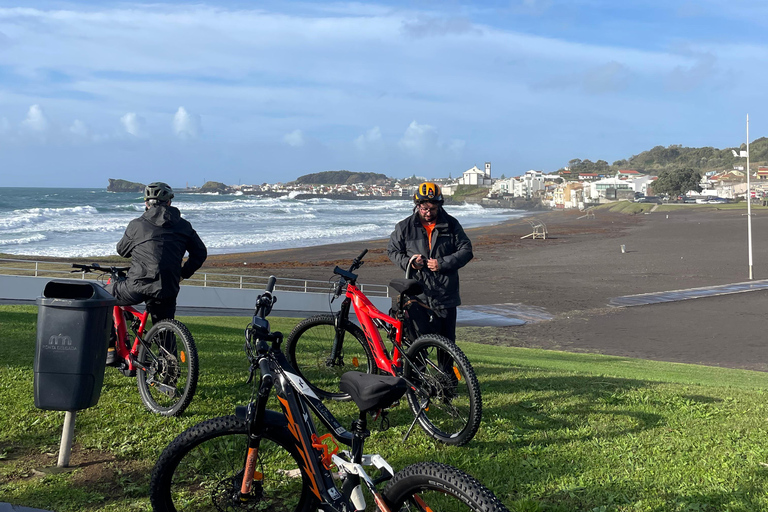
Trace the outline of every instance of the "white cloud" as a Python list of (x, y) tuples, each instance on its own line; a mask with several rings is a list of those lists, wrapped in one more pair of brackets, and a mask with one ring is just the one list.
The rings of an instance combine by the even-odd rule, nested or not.
[(469, 19), (461, 18), (440, 18), (420, 16), (417, 20), (412, 20), (404, 21), (402, 25), (402, 30), (404, 34), (414, 38), (418, 38), (461, 35), (465, 34), (482, 35), (482, 30), (472, 24)]
[(191, 114), (182, 106), (180, 106), (174, 116), (173, 123), (174, 132), (179, 138), (184, 139), (197, 138), (201, 130), (201, 120), (199, 115), (195, 114)]
[(359, 150), (363, 150), (367, 148), (370, 144), (375, 143), (381, 140), (381, 132), (379, 127), (375, 126), (366, 132), (355, 139), (355, 143)]
[(145, 122), (144, 118), (140, 117), (136, 113), (130, 112), (132, 113), (127, 113), (120, 118), (120, 120), (126, 132), (131, 135), (135, 137), (139, 137), (143, 136), (144, 132), (144, 128)]
[(414, 120), (409, 125), (399, 143), (400, 147), (413, 153), (420, 154), (436, 146), (438, 140), (437, 131), (433, 126), (425, 124), (419, 124)]
[(77, 137), (86, 138), (89, 136), (89, 131), (87, 127), (83, 122), (78, 119), (76, 119), (69, 128), (69, 132)]
[(466, 141), (459, 139), (453, 139), (448, 145), (448, 149), (453, 152), (458, 154), (462, 152), (466, 144)]
[(0, 135), (7, 133), (10, 131), (10, 124), (6, 117), (0, 117)]
[(304, 139), (303, 132), (299, 129), (294, 130), (294, 131), (287, 134), (283, 137), (283, 141), (293, 147), (299, 147), (303, 146), (305, 142)]
[(22, 122), (22, 127), (28, 130), (41, 133), (47, 131), (49, 123), (45, 115), (39, 105), (35, 104), (30, 107), (28, 111), (27, 116)]

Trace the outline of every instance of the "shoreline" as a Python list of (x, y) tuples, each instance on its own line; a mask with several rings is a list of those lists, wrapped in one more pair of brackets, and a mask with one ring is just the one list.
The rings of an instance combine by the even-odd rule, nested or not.
[[(768, 306), (768, 291), (764, 290), (659, 304), (621, 308), (608, 307), (610, 299), (622, 296), (747, 282), (747, 223), (742, 210), (691, 206), (668, 211), (631, 215), (596, 209), (594, 219), (580, 219), (580, 211), (548, 211), (466, 231), (473, 243), (474, 259), (460, 271), (462, 306), (488, 306), (493, 313), (493, 305), (520, 306), (545, 313), (552, 319), (509, 327), (459, 327), (459, 340), (508, 346), (600, 354), (653, 360), (768, 371), (768, 345), (765, 341), (764, 317)], [(386, 284), (404, 274), (390, 262), (386, 254), (387, 239), (373, 240), (258, 252), (244, 252), (210, 256), (200, 271), (328, 281), (336, 265), (346, 269), (364, 247), (370, 250), (358, 272), (360, 284)], [(754, 280), (768, 279), (768, 208), (753, 208)], [(546, 240), (522, 238), (532, 231), (528, 219), (541, 221), (549, 228)], [(74, 261), (66, 258), (47, 258), (54, 261)]]

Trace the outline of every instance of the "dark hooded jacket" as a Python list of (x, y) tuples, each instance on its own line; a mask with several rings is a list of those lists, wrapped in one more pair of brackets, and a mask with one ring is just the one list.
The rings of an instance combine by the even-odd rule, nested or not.
[(418, 254), (438, 260), (439, 270), (434, 272), (425, 267), (415, 273), (412, 277), (419, 280), (422, 284), (430, 306), (435, 309), (456, 307), (461, 304), (459, 289), (459, 269), (466, 265), (473, 257), (471, 242), (458, 221), (440, 208), (432, 234), (432, 248), (430, 252), (426, 231), (416, 211), (409, 217), (399, 222), (391, 235), (387, 250), (390, 260), (405, 271), (412, 255)]
[[(175, 207), (167, 205), (159, 205), (150, 208), (140, 217), (131, 221), (127, 227), (124, 235), (117, 245), (117, 251), (122, 257), (131, 257), (131, 266), (127, 276), (127, 285), (131, 290), (160, 299), (178, 296), (180, 278), (188, 279), (201, 267), (207, 257), (207, 248), (189, 222), (181, 217), (180, 211)], [(185, 252), (189, 252), (189, 258), (181, 265)]]

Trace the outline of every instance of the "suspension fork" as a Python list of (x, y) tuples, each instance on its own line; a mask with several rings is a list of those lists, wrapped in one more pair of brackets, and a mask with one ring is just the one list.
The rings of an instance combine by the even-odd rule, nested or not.
[(249, 402), (246, 413), (246, 420), (248, 439), (248, 447), (245, 460), (244, 471), (239, 497), (241, 502), (246, 502), (250, 497), (254, 480), (261, 482), (263, 475), (255, 469), (258, 458), (258, 450), (262, 437), (260, 427), (264, 425), (264, 420), (267, 401), (273, 385), (274, 377), (270, 374), (265, 378), (263, 372), (256, 401)]
[(330, 365), (336, 365), (340, 363), (345, 333), (344, 327), (348, 321), (351, 301), (348, 297), (345, 297), (341, 304), (338, 312), (334, 316), (334, 338), (330, 356), (327, 362)]

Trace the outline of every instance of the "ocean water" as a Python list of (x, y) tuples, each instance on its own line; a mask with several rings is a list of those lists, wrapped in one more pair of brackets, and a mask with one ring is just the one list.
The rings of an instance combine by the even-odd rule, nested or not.
[[(396, 223), (411, 213), (413, 204), (407, 200), (350, 200), (275, 198), (235, 195), (176, 194), (173, 203), (198, 232), (211, 254), (259, 251), (385, 238), (390, 235)], [(115, 247), (130, 220), (141, 215), (144, 209), (141, 193), (109, 193), (105, 189), (50, 188), (0, 188), (0, 254), (67, 257), (105, 256), (115, 254)], [(525, 215), (525, 211), (482, 207), (475, 205), (452, 205), (446, 209), (467, 228), (494, 224)]]

